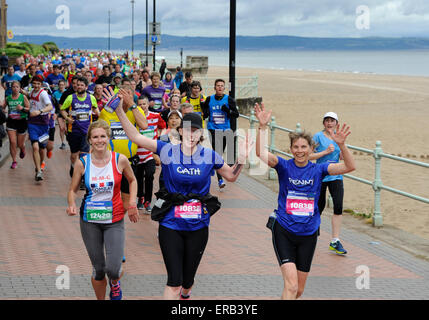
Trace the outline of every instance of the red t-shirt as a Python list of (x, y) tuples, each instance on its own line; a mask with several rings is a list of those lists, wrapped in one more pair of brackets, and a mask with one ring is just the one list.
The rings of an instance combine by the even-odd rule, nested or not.
[[(149, 111), (148, 115), (146, 116), (148, 124), (148, 128), (145, 130), (141, 130), (140, 133), (149, 138), (151, 138), (156, 141), (158, 137), (158, 129), (166, 129), (166, 124), (159, 113)], [(145, 148), (137, 148), (137, 154), (140, 159), (139, 163), (144, 163), (152, 159), (153, 159), (153, 153)]]

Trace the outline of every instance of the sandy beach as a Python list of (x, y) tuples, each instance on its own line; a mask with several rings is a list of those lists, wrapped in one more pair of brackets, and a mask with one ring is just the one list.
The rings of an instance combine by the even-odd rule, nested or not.
[[(429, 149), (425, 138), (429, 137), (429, 77), (421, 77), (344, 73), (274, 70), (268, 70), (252, 68), (237, 68), (236, 72), (237, 76), (247, 76), (258, 75), (258, 94), (262, 97), (266, 107), (273, 110), (277, 125), (292, 129), (300, 122), (302, 128), (314, 134), (322, 129), (322, 116), (329, 111), (337, 112), (341, 122), (345, 122), (351, 126), (352, 133), (348, 139), (348, 144), (373, 150), (378, 139), (384, 152), (423, 162), (429, 163)], [(383, 190), (381, 194), (381, 207), (384, 224), (396, 227), (429, 240), (429, 204), (414, 200)], [(428, 169), (384, 158), (381, 162), (381, 178), (384, 185), (424, 197), (429, 198)], [(351, 209), (356, 212), (371, 213), (374, 207), (374, 193), (372, 187), (349, 179), (344, 179), (345, 189), (344, 209)], [(353, 150), (356, 161), (357, 169), (352, 175), (372, 181), (374, 177), (374, 160), (372, 156)], [(228, 80), (228, 67), (210, 67), (207, 76), (211, 78), (220, 77)], [(279, 132), (276, 136), (276, 147), (288, 152), (288, 138), (286, 133)], [(238, 125), (242, 128), (248, 128), (248, 121), (241, 118)], [(207, 88), (204, 94), (212, 94), (211, 88)]]

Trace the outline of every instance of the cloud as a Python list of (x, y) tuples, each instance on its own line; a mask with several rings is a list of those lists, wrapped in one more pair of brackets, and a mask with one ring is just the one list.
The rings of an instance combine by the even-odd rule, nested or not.
[[(281, 34), (303, 36), (336, 37), (359, 36), (424, 36), (429, 24), (429, 0), (304, 0), (300, 1), (284, 0), (237, 0), (237, 35), (266, 35)], [(129, 0), (105, 0), (101, 1), (65, 0), (31, 0), (31, 10), (27, 10), (29, 0), (9, 0), (8, 24), (15, 34), (43, 34), (72, 37), (81, 36), (107, 36), (108, 9), (112, 10), (111, 17), (111, 36), (116, 37), (131, 35), (131, 4)], [(161, 32), (165, 34), (191, 36), (229, 36), (229, 0), (207, 1), (184, 0), (170, 1), (157, 0), (157, 21), (161, 21)], [(357, 30), (355, 26), (356, 8), (361, 5), (367, 5), (370, 10), (371, 26), (370, 30)], [(135, 34), (145, 33), (145, 0), (135, 0)], [(58, 5), (67, 5), (70, 9), (70, 30), (58, 30), (55, 25), (58, 15), (55, 11)], [(149, 1), (149, 21), (152, 21), (153, 1)]]

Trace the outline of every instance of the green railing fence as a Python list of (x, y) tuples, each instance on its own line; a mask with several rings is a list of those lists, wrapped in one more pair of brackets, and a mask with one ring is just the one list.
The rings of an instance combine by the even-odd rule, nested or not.
[[(381, 209), (381, 200), (380, 198), (381, 190), (385, 190), (396, 194), (429, 204), (429, 198), (426, 198), (403, 191), (384, 185), (381, 178), (381, 159), (385, 158), (398, 161), (409, 164), (419, 166), (425, 168), (429, 168), (429, 164), (389, 154), (383, 152), (380, 141), (377, 141), (374, 149), (372, 150), (346, 144), (349, 149), (369, 154), (373, 156), (375, 163), (375, 171), (373, 181), (354, 176), (346, 173), (344, 176), (355, 181), (366, 184), (371, 186), (374, 192), (374, 201), (373, 226), (377, 227), (381, 227), (383, 224)], [(276, 130), (287, 132), (301, 132), (301, 126), (298, 122), (294, 130), (293, 130), (279, 126), (276, 124), (274, 115), (272, 117), (268, 127), (270, 131), (270, 140), (268, 145), (265, 145), (269, 152), (281, 154), (291, 158), (292, 155), (276, 148), (275, 143), (275, 138)], [(240, 117), (249, 120), (249, 126), (251, 132), (255, 132), (255, 125), (259, 122), (256, 118), (252, 109), (250, 116), (240, 115)], [(249, 163), (251, 168), (258, 166), (259, 162), (255, 150), (249, 155)], [(270, 167), (268, 174), (268, 179), (277, 179), (276, 171)]]

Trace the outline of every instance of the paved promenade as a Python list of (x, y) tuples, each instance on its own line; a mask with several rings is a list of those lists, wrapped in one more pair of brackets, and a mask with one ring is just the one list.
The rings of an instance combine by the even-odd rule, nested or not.
[[(78, 217), (67, 217), (66, 212), (66, 195), (70, 180), (68, 175), (69, 150), (58, 150), (58, 138), (53, 158), (48, 160), (44, 176), (45, 180), (41, 182), (34, 182), (34, 168), (28, 143), (26, 159), (18, 161), (18, 169), (10, 169), (10, 157), (0, 169), (0, 299), (95, 299), (90, 282), (91, 266), (80, 234)], [(271, 233), (265, 226), (268, 216), (276, 205), (276, 193), (243, 173), (235, 184), (228, 183), (223, 192), (218, 191), (216, 183), (212, 183), (212, 193), (220, 197), (223, 208), (212, 218), (209, 241), (197, 275), (192, 295), (194, 299), (278, 299), (282, 293), (283, 282), (271, 242)], [(346, 256), (338, 256), (329, 252), (330, 222), (328, 210), (322, 217), (321, 233), (303, 299), (429, 299), (429, 263), (364, 234), (343, 227), (341, 240), (350, 254)], [(161, 299), (166, 280), (166, 273), (157, 238), (157, 224), (146, 215), (141, 214), (139, 223), (131, 224), (126, 216), (126, 273), (121, 282), (125, 299)], [(57, 289), (58, 279), (63, 273), (56, 273), (57, 266), (66, 266), (70, 273), (69, 288)], [(369, 278), (364, 279), (363, 271), (369, 271)], [(79, 197), (84, 194), (80, 190)]]

